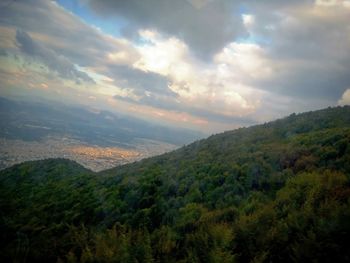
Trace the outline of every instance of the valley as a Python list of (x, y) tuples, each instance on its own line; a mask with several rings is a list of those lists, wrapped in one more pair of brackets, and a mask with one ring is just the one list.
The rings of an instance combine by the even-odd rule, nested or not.
[(145, 158), (161, 154), (175, 149), (198, 138), (204, 137), (201, 133), (189, 130), (165, 127), (125, 116), (120, 116), (107, 111), (98, 111), (82, 107), (73, 107), (60, 103), (26, 102), (0, 98), (0, 170), (25, 161), (40, 160), (50, 158), (67, 158), (75, 161), (94, 171), (100, 171)]
[(161, 154), (177, 148), (177, 146), (163, 142), (143, 139), (135, 139), (134, 143), (129, 148), (115, 147), (117, 146), (105, 147), (91, 144), (67, 137), (48, 136), (43, 140), (37, 141), (11, 140), (13, 139), (0, 138), (0, 169), (4, 169), (13, 165), (27, 161), (40, 160), (51, 158), (66, 158), (75, 161), (83, 166), (96, 172), (149, 157)]

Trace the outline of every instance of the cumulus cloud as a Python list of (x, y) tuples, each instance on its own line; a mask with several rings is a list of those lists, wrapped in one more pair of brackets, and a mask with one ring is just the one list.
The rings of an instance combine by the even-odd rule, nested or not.
[(247, 78), (256, 79), (266, 78), (270, 76), (272, 70), (270, 67), (270, 62), (266, 56), (266, 51), (262, 47), (257, 44), (251, 43), (239, 43), (233, 42), (228, 45), (219, 53), (215, 56), (214, 61), (218, 64), (226, 68), (226, 74), (231, 76), (235, 75), (236, 78), (243, 75)]
[(172, 35), (184, 41), (193, 48), (194, 52), (202, 57), (207, 58), (217, 52), (224, 46), (231, 41), (240, 36), (244, 36), (246, 32), (239, 16), (231, 15), (239, 12), (239, 7), (234, 1), (228, 0), (218, 0), (214, 1), (208, 0), (148, 0), (146, 1), (132, 0), (125, 1), (121, 0), (88, 0), (89, 5), (100, 15), (117, 15), (127, 19), (128, 24), (127, 30), (129, 35), (131, 31), (137, 32), (141, 28), (146, 28), (155, 29), (166, 34)]
[[(239, 82), (244, 72), (247, 77), (253, 67), (259, 67), (259, 51), (252, 54), (248, 51), (253, 50), (255, 46), (247, 44), (236, 45), (238, 49), (245, 49), (246, 52), (232, 55), (226, 59), (231, 59), (231, 64), (235, 64), (236, 73), (229, 72), (230, 68), (226, 70), (227, 75), (223, 72), (227, 62), (222, 54), (218, 54), (214, 64), (204, 64), (197, 60), (190, 54), (188, 46), (180, 40), (175, 38), (166, 38), (159, 33), (154, 31), (142, 31), (140, 34), (147, 44), (137, 47), (141, 56), (140, 60), (136, 61), (133, 66), (148, 73), (152, 72), (166, 77), (169, 81), (168, 86), (173, 93), (178, 95), (172, 99), (176, 99), (176, 105), (180, 105), (187, 110), (190, 108), (200, 109), (204, 111), (209, 108), (215, 113), (228, 116), (241, 115), (246, 115), (253, 111), (257, 105), (257, 98), (247, 97), (252, 94), (252, 89)], [(145, 101), (149, 104), (153, 102), (148, 97)], [(192, 113), (198, 114), (198, 110), (191, 110)], [(260, 92), (255, 92), (256, 97)], [(154, 100), (154, 104), (159, 103)], [(255, 74), (259, 74), (258, 70)]]
[[(268, 60), (265, 59), (265, 74), (270, 73), (271, 78), (260, 82), (253, 78), (245, 81), (251, 86), (282, 95), (293, 96), (297, 98), (315, 96), (319, 99), (328, 97), (334, 100), (340, 96), (349, 82), (348, 68), (350, 64), (349, 39), (350, 29), (346, 26), (349, 22), (350, 10), (347, 6), (349, 1), (337, 0), (317, 0), (277, 1), (273, 0), (263, 1), (227, 1), (223, 0), (211, 1), (161, 1), (157, 0), (139, 1), (113, 1), (105, 0), (101, 1), (89, 0), (89, 4), (97, 13), (123, 16), (133, 26), (132, 30), (136, 32), (132, 36), (138, 36), (139, 29), (150, 28), (169, 35), (169, 43), (175, 38), (179, 40), (189, 47), (189, 52), (196, 54), (199, 49), (213, 58), (229, 46), (237, 46), (243, 38), (254, 45), (261, 44), (261, 48), (268, 56), (270, 66), (266, 66)], [(160, 55), (158, 47), (141, 50), (148, 64), (148, 68), (161, 67), (166, 68), (169, 57), (161, 60), (155, 58)], [(168, 54), (175, 54), (183, 51), (183, 46), (177, 45), (176, 52), (172, 51)], [(217, 19), (217, 12), (224, 10), (222, 20)], [(214, 46), (209, 53), (207, 45), (211, 45), (213, 40)], [(153, 54), (153, 67), (151, 59), (147, 58), (148, 54)], [(253, 76), (262, 69), (250, 71)], [(202, 25), (193, 26), (193, 19)], [(232, 67), (231, 73), (241, 69)], [(188, 65), (183, 65), (184, 70), (188, 72)], [(191, 38), (202, 39), (198, 43)], [(226, 27), (237, 28), (235, 32)], [(215, 35), (230, 36), (222, 38)], [(237, 53), (237, 60), (239, 55), (240, 49)], [(212, 23), (209, 27), (206, 23)]]

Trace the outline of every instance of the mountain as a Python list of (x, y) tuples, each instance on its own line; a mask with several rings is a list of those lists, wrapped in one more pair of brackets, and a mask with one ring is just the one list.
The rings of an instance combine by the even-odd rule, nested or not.
[(82, 107), (74, 107), (54, 102), (49, 104), (36, 102), (10, 100), (5, 98), (0, 97), (0, 137), (11, 139), (18, 139), (28, 141), (37, 141), (42, 139), (47, 136), (67, 136), (91, 144), (112, 147), (110, 146), (132, 147), (133, 143), (135, 139), (150, 139), (169, 143), (181, 146), (204, 136), (199, 132), (183, 129), (172, 128), (154, 124), (131, 117), (117, 115), (107, 111), (99, 111)]
[(169, 153), (111, 169), (98, 173), (94, 173), (71, 161), (63, 159), (51, 159), (25, 163), (0, 171), (0, 220), (1, 240), (0, 261), (6, 262), (220, 262), (350, 262), (350, 253), (348, 246), (350, 239), (350, 106), (344, 106), (290, 116), (273, 122), (214, 135)]

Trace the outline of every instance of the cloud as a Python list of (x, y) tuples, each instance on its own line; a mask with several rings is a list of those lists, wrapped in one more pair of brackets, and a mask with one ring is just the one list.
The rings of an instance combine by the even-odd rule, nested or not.
[(242, 18), (244, 26), (248, 28), (254, 24), (255, 23), (255, 19), (253, 15), (249, 14), (242, 14)]
[[(71, 13), (65, 10), (54, 1), (40, 0), (28, 0), (24, 1), (15, 1), (6, 8), (0, 10), (0, 24), (9, 28), (15, 27), (29, 33), (32, 39), (57, 53), (66, 57), (73, 63), (83, 67), (104, 67), (108, 62), (119, 63), (131, 63), (138, 58), (137, 52), (128, 40), (121, 38), (116, 38), (109, 35), (105, 34), (95, 27), (91, 26)], [(120, 53), (124, 53), (124, 57), (123, 61), (113, 61), (113, 55)]]
[(350, 8), (344, 8), (345, 1), (326, 1), (329, 5), (319, 4), (320, 1), (275, 1), (268, 1), (249, 5), (249, 12), (254, 14), (254, 24), (249, 27), (249, 41), (259, 44), (264, 51), (265, 64), (270, 68), (270, 77), (263, 79), (249, 79), (247, 84), (266, 91), (279, 95), (289, 96), (295, 99), (314, 100), (328, 100), (330, 104), (335, 103), (349, 85), (350, 81), (349, 69), (350, 65), (350, 29), (347, 25), (350, 21)]
[(338, 101), (338, 105), (350, 105), (350, 89), (347, 89), (343, 94), (340, 100)]
[(223, 48), (223, 50), (214, 57), (214, 61), (218, 64), (226, 68), (226, 76), (234, 76), (242, 79), (242, 75), (246, 79), (264, 79), (270, 76), (272, 71), (269, 59), (267, 57), (266, 51), (260, 46), (258, 44), (250, 43), (239, 43), (233, 42)]
[(195, 116), (211, 122), (226, 123), (233, 125), (250, 125), (258, 123), (254, 118), (248, 116), (244, 116), (226, 115), (221, 112), (216, 112), (212, 110), (212, 107), (207, 107), (207, 109), (193, 105), (181, 103), (166, 96), (162, 96), (157, 94), (153, 94), (150, 96), (144, 96), (136, 100), (128, 96), (119, 96), (117, 95), (113, 98), (120, 100), (141, 105), (151, 106), (151, 107), (165, 110), (178, 113), (187, 113), (193, 116)]
[[(115, 27), (125, 26), (119, 36), (110, 36), (93, 25), (94, 19), (84, 21), (55, 2), (43, 0), (15, 1), (5, 9), (0, 9), (0, 50), (4, 50), (7, 56), (0, 56), (1, 61), (17, 60), (20, 65), (24, 56), (39, 61), (62, 78), (51, 79), (39, 70), (23, 78), (24, 71), (11, 75), (13, 84), (15, 78), (34, 79), (44, 93), (42, 82), (49, 86), (47, 90), (69, 84), (63, 79), (93, 79), (97, 83), (89, 85), (89, 96), (96, 97), (96, 104), (101, 101), (99, 95), (108, 96), (119, 108), (128, 112), (131, 107), (139, 107), (138, 115), (146, 107), (160, 113), (159, 117), (174, 113), (215, 123), (245, 125), (268, 120), (287, 114), (342, 103), (350, 84), (350, 27), (350, 9), (347, 1), (321, 1), (303, 0), (287, 1), (269, 0), (263, 1), (253, 0), (243, 1), (221, 0), (143, 0), (114, 1), (81, 0), (85, 8), (91, 8), (103, 19), (108, 16), (118, 16), (123, 22)], [(81, 87), (70, 82), (71, 88), (81, 93)], [(3, 64), (0, 68), (13, 73), (14, 69)], [(66, 96), (70, 95), (68, 85)]]
[(112, 77), (116, 86), (133, 90), (135, 94), (140, 95), (146, 96), (149, 92), (171, 96), (176, 97), (176, 93), (169, 89), (169, 81), (166, 77), (156, 73), (150, 72), (145, 72), (136, 68), (131, 67), (126, 65), (110, 65), (108, 68), (108, 73), (106, 70), (104, 73)]
[[(250, 74), (251, 67), (259, 67), (261, 64), (254, 65), (259, 59), (259, 48), (253, 45), (246, 44), (236, 45), (237, 49), (247, 50), (243, 53), (239, 53), (239, 61), (237, 62), (237, 52), (230, 57), (232, 66), (235, 62), (235, 69), (237, 73), (229, 72), (231, 69), (226, 70), (226, 76), (223, 72), (224, 63), (230, 63), (224, 59), (224, 55), (218, 54), (214, 64), (205, 64), (198, 60), (190, 54), (188, 46), (180, 40), (174, 37), (168, 38), (155, 31), (140, 31), (141, 34), (146, 43), (137, 48), (140, 54), (140, 60), (136, 61), (133, 66), (149, 74), (152, 72), (163, 76), (168, 79), (168, 87), (173, 93), (177, 95), (166, 99), (173, 99), (179, 105), (186, 107), (186, 105), (196, 105), (197, 111), (191, 110), (191, 113), (198, 115), (199, 110), (207, 111), (206, 109), (210, 108), (212, 112), (218, 115), (232, 116), (237, 115), (245, 115), (254, 110), (257, 105), (257, 98), (247, 99), (246, 95), (252, 95), (252, 88), (246, 86), (239, 81), (243, 74)], [(152, 97), (158, 97), (148, 95), (146, 100), (149, 105)], [(250, 51), (255, 51), (252, 55)], [(255, 92), (256, 97), (259, 92)], [(159, 103), (154, 100), (154, 104)], [(192, 109), (195, 107), (189, 107), (188, 109)], [(167, 101), (166, 105), (170, 105)], [(233, 44), (228, 47), (234, 46)]]
[(21, 30), (16, 30), (16, 39), (21, 51), (30, 56), (39, 60), (51, 70), (58, 73), (62, 77), (68, 79), (79, 81), (80, 80), (94, 83), (94, 80), (87, 75), (87, 74), (76, 69), (74, 65), (66, 58), (57, 54), (52, 50), (47, 48), (36, 42), (31, 38), (29, 34)]
[[(137, 36), (141, 29), (148, 28), (152, 30), (142, 31), (141, 38), (145, 38), (152, 42), (156, 41), (157, 45), (143, 47), (138, 51), (142, 53), (142, 58), (139, 62), (138, 68), (146, 67), (161, 74), (169, 70), (169, 63), (180, 57), (179, 53), (189, 56), (185, 53), (197, 54), (198, 49), (215, 59), (219, 53), (232, 59), (230, 70), (233, 75), (245, 66), (250, 71), (251, 79), (244, 75), (244, 79), (240, 81), (249, 86), (281, 95), (292, 96), (296, 98), (311, 98), (316, 96), (318, 100), (324, 98), (334, 101), (340, 96), (348, 85), (350, 76), (348, 69), (350, 65), (349, 19), (350, 15), (350, 9), (346, 8), (348, 1), (302, 1), (279, 1), (273, 0), (263, 1), (227, 1), (223, 0), (213, 1), (161, 1), (157, 0), (145, 1), (103, 1), (89, 0), (89, 4), (99, 14), (119, 15), (132, 24), (133, 36)], [(247, 51), (238, 48), (242, 40), (247, 40), (250, 45), (258, 47), (260, 53), (264, 53), (264, 65), (258, 64), (263, 61), (254, 59), (249, 67), (248, 62), (238, 58), (242, 52), (253, 52), (251, 57), (255, 56), (257, 49)], [(172, 71), (191, 73), (192, 64), (184, 64)], [(206, 12), (214, 14), (224, 7), (226, 8), (221, 21), (215, 20), (216, 16), (212, 15), (205, 16)], [(159, 31), (167, 40), (160, 43), (158, 35), (146, 34)], [(256, 79), (256, 74), (270, 74), (270, 78)], [(208, 51), (205, 46), (213, 40), (216, 46)], [(193, 26), (192, 19), (199, 23), (203, 20), (202, 26)], [(237, 27), (235, 33), (229, 30), (227, 35), (226, 30), (229, 26), (233, 28)], [(225, 49), (235, 53), (236, 57), (231, 54), (222, 54)], [(231, 36), (223, 39), (215, 35)], [(213, 25), (207, 26), (208, 22), (212, 23), (212, 17), (214, 17)], [(202, 39), (198, 43), (190, 38)], [(242, 64), (237, 66), (236, 60), (240, 60)], [(245, 55), (241, 56), (249, 60), (249, 56)], [(182, 43), (189, 49), (184, 50)], [(161, 55), (168, 50), (167, 56)], [(173, 29), (170, 25), (177, 25)]]
[(146, 71), (156, 72), (162, 75), (176, 74), (180, 74), (184, 71), (181, 68), (185, 70), (189, 65), (184, 60), (189, 56), (188, 49), (186, 44), (175, 37), (167, 38), (163, 36), (156, 31), (144, 30), (139, 31), (141, 38), (147, 43), (136, 47), (140, 55), (140, 59), (134, 63), (133, 67)]
[(348, 0), (343, 1), (341, 0), (316, 0), (315, 3), (315, 5), (319, 6), (328, 7), (335, 7), (333, 6), (341, 7), (350, 8), (350, 1)]
[(238, 7), (233, 0), (218, 0), (214, 1), (208, 0), (148, 0), (146, 1), (132, 0), (125, 1), (121, 0), (90, 0), (86, 2), (100, 15), (117, 15), (127, 20), (127, 30), (129, 35), (132, 30), (135, 37), (137, 31), (142, 28), (154, 29), (182, 40), (192, 48), (196, 54), (204, 58), (210, 58), (224, 46), (238, 37), (244, 36), (246, 33), (240, 17), (232, 15), (239, 12)]

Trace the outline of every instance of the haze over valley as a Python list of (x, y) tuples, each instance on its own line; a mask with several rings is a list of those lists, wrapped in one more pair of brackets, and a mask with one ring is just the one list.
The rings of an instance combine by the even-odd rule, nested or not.
[(0, 117), (2, 121), (0, 125), (0, 168), (5, 168), (24, 161), (52, 158), (69, 158), (95, 171), (104, 170), (112, 167), (163, 153), (180, 147), (204, 136), (205, 135), (199, 132), (183, 129), (160, 126), (127, 116), (118, 116), (110, 112), (80, 107), (74, 107), (59, 103), (27, 102), (11, 100), (0, 98)]

